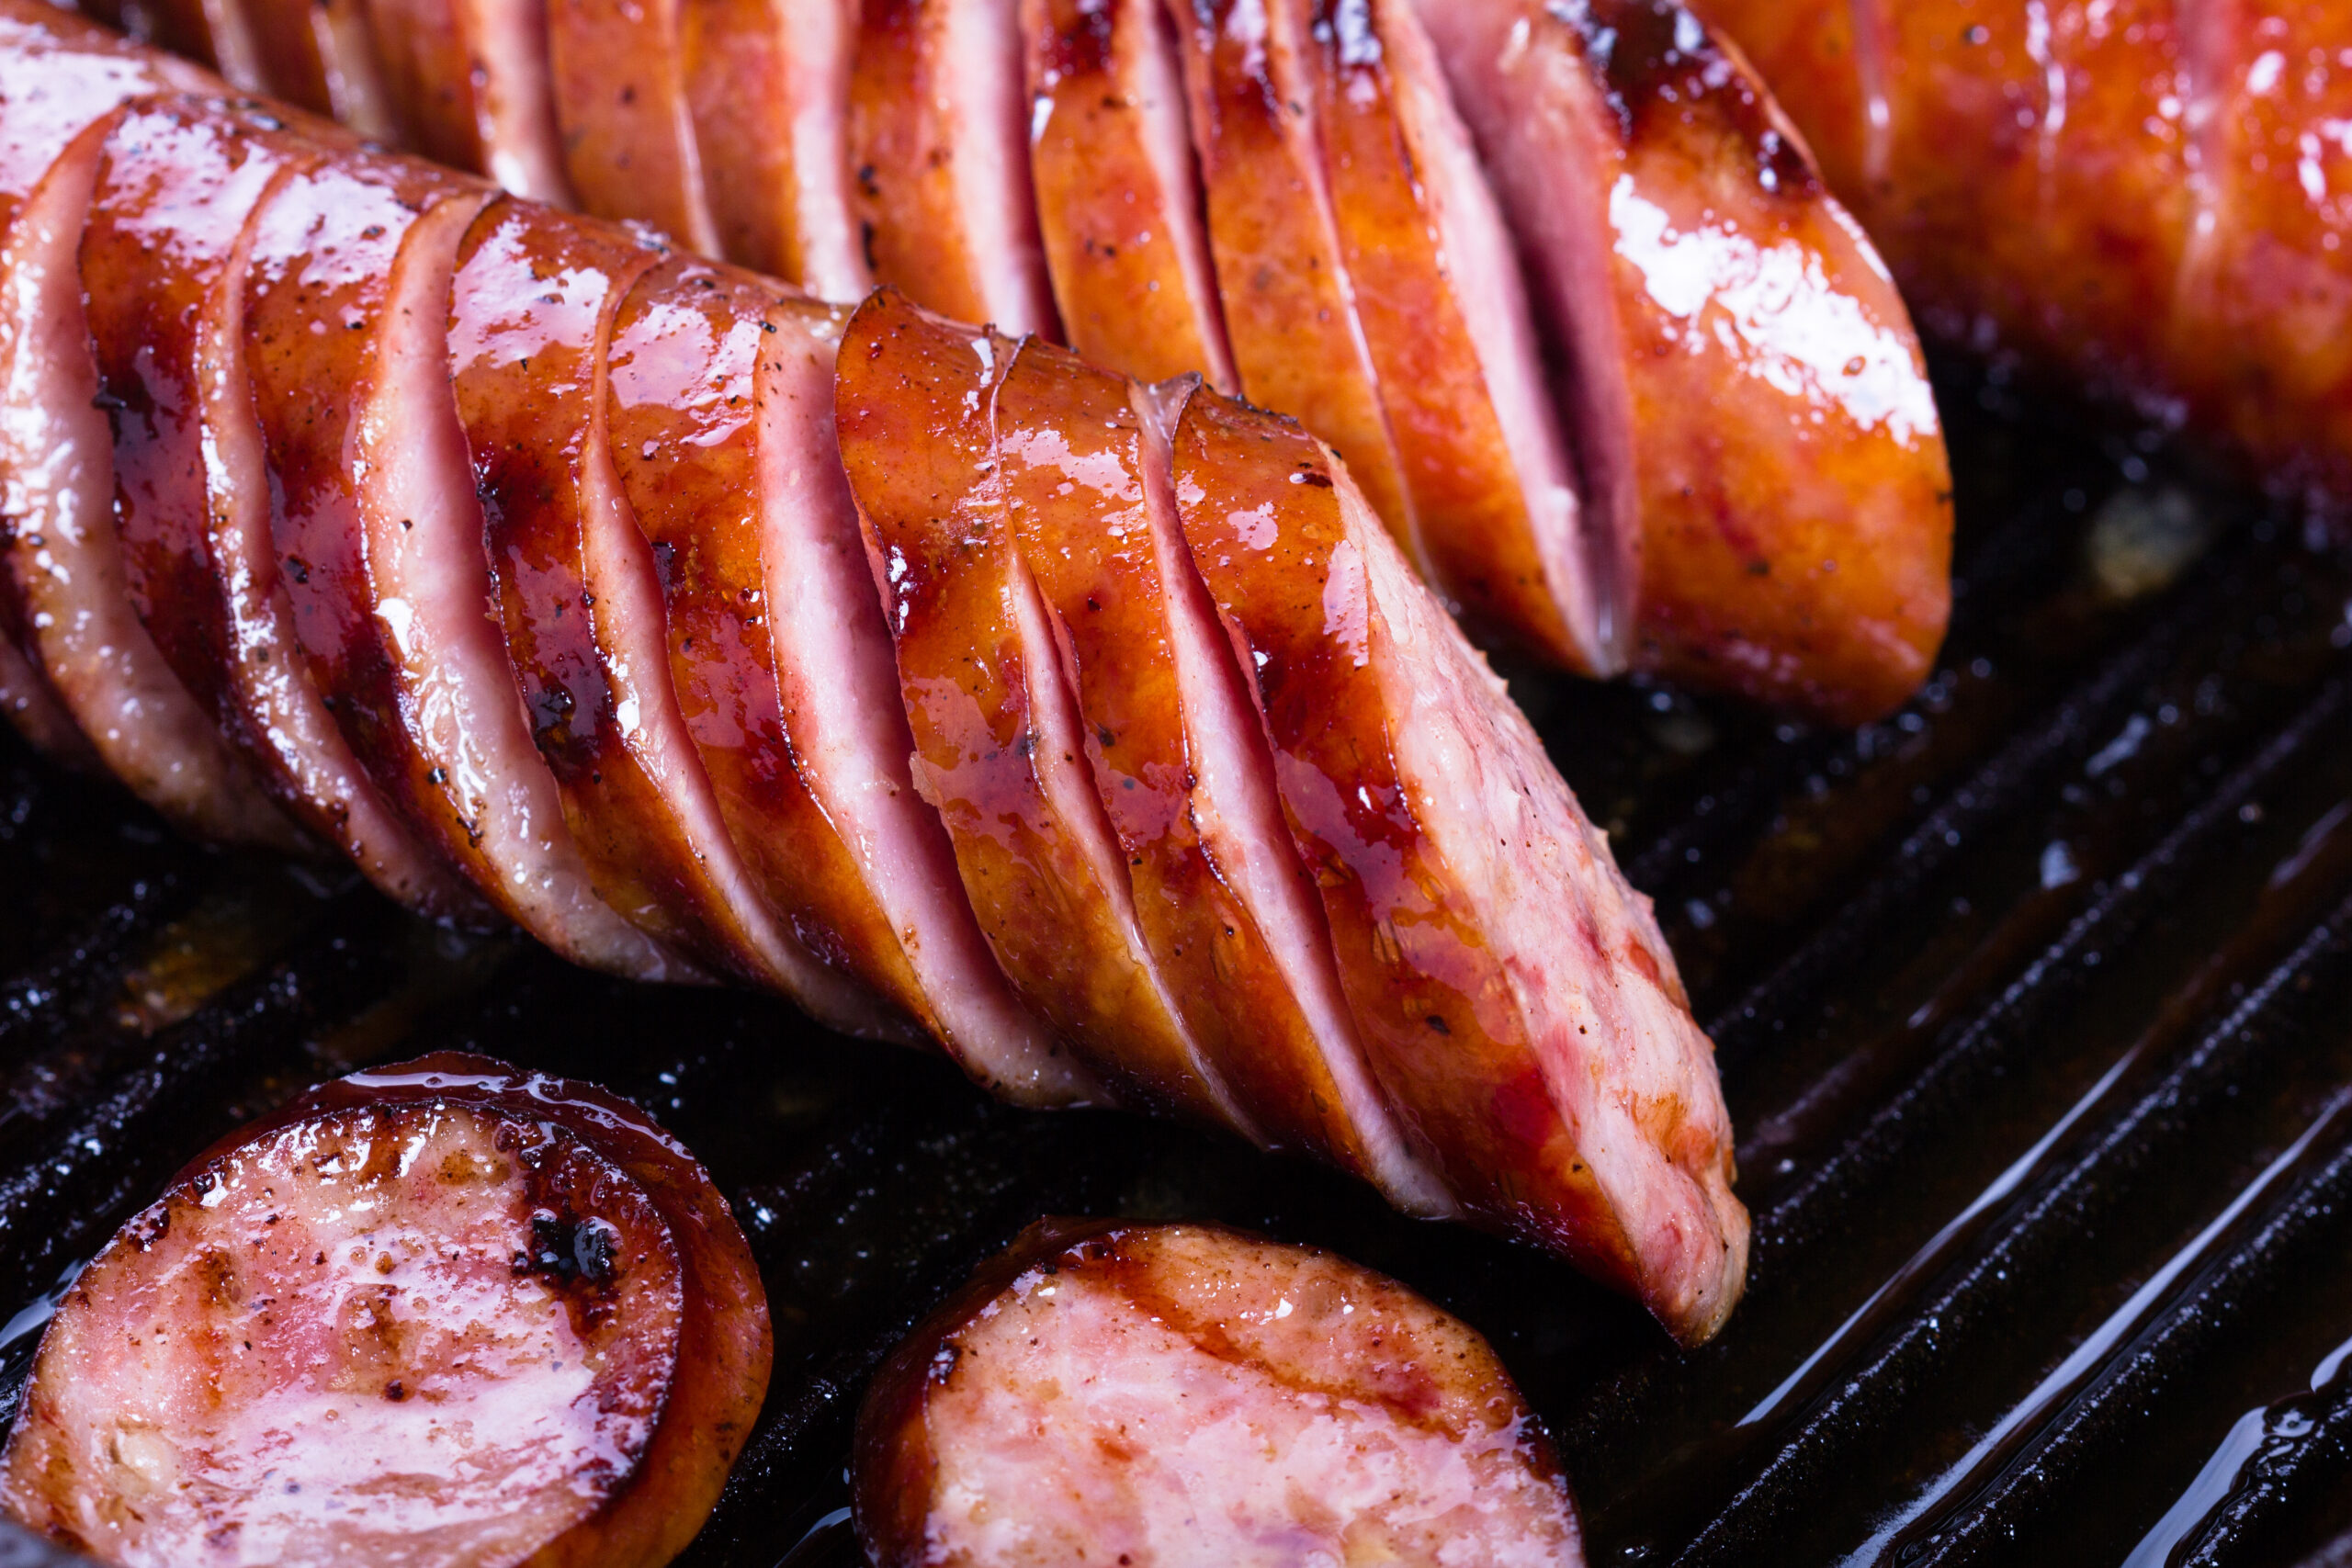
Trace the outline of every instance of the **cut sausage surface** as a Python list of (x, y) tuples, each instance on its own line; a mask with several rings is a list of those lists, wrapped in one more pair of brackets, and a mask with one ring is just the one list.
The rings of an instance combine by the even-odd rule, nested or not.
[(1334, 1256), (1205, 1225), (1125, 1225), (1048, 1220), (1031, 1230), (910, 1338), (881, 1372), (861, 1413), (856, 1449), (855, 1519), (871, 1561), (887, 1568), (947, 1562), (979, 1568), (1096, 1561), (1265, 1565), (1330, 1562), (1566, 1568), (1583, 1562), (1579, 1526), (1566, 1486), (1518, 1390), (1477, 1333), (1394, 1281)]
[(851, 215), (847, 130), (851, 49), (856, 30), (856, 7), (847, 0), (681, 0), (679, 25), (690, 108), (709, 203), (725, 255), (831, 300), (861, 299), (873, 286), (858, 225)]
[(1534, 301), (1572, 378), (1565, 397), (1597, 525), (1611, 532), (1632, 664), (1854, 723), (1884, 712), (1923, 680), (1949, 618), (1950, 484), (1939, 424), (1908, 318), (1877, 256), (1820, 185), (1801, 146), (1743, 65), (1671, 0), (1612, 0), (1571, 12), (1524, 0), (1426, 0), (1419, 6), (1523, 253)]
[(876, 282), (896, 286), (927, 307), (963, 320), (992, 323), (1008, 333), (1055, 333), (1056, 319), (1037, 226), (1031, 175), (1016, 0), (866, 0), (860, 7), (849, 96), (849, 160), (855, 180), (852, 202)]
[(1464, 1209), (1500, 1228), (1531, 1236), (1634, 1293), (1686, 1342), (1708, 1338), (1736, 1300), (1746, 1278), (1747, 1216), (1730, 1192), (1733, 1145), (1708, 1043), (1694, 1022), (1646, 898), (1631, 889), (1495, 676), (1417, 583), (1347, 475), (1298, 426), (1203, 390), (1187, 402), (1173, 439), (1181, 526), (1256, 688), (1290, 828), (1324, 901), (1344, 987), (1376, 1075)]
[(758, 1407), (771, 1356), (763, 1293), (732, 1216), (694, 1160), (628, 1105), (579, 1085), (523, 1076), (481, 1058), (447, 1055), (329, 1085), (198, 1162), (85, 1268), (47, 1332), (0, 1471), (0, 1499), (20, 1522), (117, 1563), (560, 1561), (592, 1565), (667, 1561), (700, 1526)]
[(1231, 1124), (1232, 1106), (1217, 1073), (1206, 1065), (1137, 924), (1133, 895), (1085, 758), (1087, 746), (1043, 603), (1019, 548), (1012, 510), (1022, 502), (1007, 456), (1027, 434), (1001, 425), (994, 395), (1017, 346), (1002, 336), (944, 322), (886, 290), (859, 310), (842, 338), (841, 443), (895, 639), (901, 692), (913, 729), (918, 785), (946, 822), (967, 894), (1000, 962), (1021, 993), (1100, 1068), (1114, 1063), (1129, 1095), (1164, 1110)]
[(303, 840), (171, 667), (141, 623), (129, 590), (116, 515), (112, 440), (84, 304), (78, 246), (107, 149), (119, 135), (135, 143), (147, 121), (131, 110), (95, 123), (71, 142), (28, 197), (0, 242), (0, 472), (6, 475), (12, 529), (6, 558), (33, 650), (50, 683), (110, 772), (149, 805), (194, 836), (287, 849), (301, 849)]
[(797, 962), (726, 833), (670, 686), (666, 629), (650, 554), (621, 494), (605, 437), (604, 357), (614, 317), (630, 283), (660, 259), (630, 235), (508, 198), (485, 209), (462, 244), (451, 290), (450, 348), (454, 387), (480, 494), (506, 653), (571, 829), (602, 898), (633, 924), (714, 968), (756, 983), (792, 984)]
[(451, 270), (463, 231), (491, 193), (457, 177), (360, 152), (288, 180), (265, 208), (254, 239), (245, 298), (245, 353), (269, 470), (270, 524), (304, 667), (364, 768), (413, 827), (516, 922), (576, 961), (648, 977), (686, 972), (678, 961), (598, 900), (548, 770), (533, 746), (525, 712), (492, 622), (481, 511), (450, 389), (446, 332)]
[(1197, 371), (1224, 391), (1238, 391), (1200, 205), (1198, 176), (1172, 28), (1160, 0), (1023, 0), (1020, 19), (1030, 101), (1029, 154), (1044, 247), (1061, 321), (1071, 347), (1094, 363), (1149, 382)]

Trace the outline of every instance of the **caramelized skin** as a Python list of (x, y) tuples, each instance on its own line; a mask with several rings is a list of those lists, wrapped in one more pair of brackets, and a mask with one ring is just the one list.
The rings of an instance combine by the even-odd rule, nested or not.
[[(45, 6), (38, 11), (0, 15), (0, 237), (4, 239), (26, 199), (74, 135), (136, 95), (180, 85), (201, 86), (201, 74), (170, 59), (136, 48), (102, 29)], [(87, 763), (96, 756), (32, 656), (21, 601), (6, 572), (0, 572), (0, 708), (28, 739), (48, 754)], [(23, 501), (0, 488), (0, 524), (12, 537), (23, 514)]]
[(1360, 1176), (1398, 1186), (1374, 1142), (1392, 1132), (1359, 1129), (1351, 1115), (1363, 1098), (1345, 1091), (1239, 890), (1239, 868), (1218, 865), (1202, 821), (1224, 804), (1197, 797), (1215, 764), (1198, 750), (1216, 739), (1190, 733), (1170, 618), (1184, 613), (1162, 579), (1161, 532), (1173, 533), (1168, 477), (1148, 475), (1145, 433), (1125, 381), (1032, 341), (1017, 349), (995, 391), (996, 446), (1004, 491), (1006, 549), (1034, 578), (1076, 699), (1089, 772), (1125, 864), (1138, 926), (1201, 1051), (1263, 1143), (1306, 1150)]
[(1528, 258), (1531, 284), (1548, 329), (1576, 368), (1575, 431), (1592, 503), (1617, 535), (1620, 609), (1634, 665), (1854, 723), (1894, 707), (1925, 678), (1949, 615), (1950, 489), (1939, 426), (1903, 304), (1751, 77), (1670, 0), (1607, 0), (1571, 13), (1524, 0), (1424, 1), (1421, 9)]
[(1355, 327), (1353, 288), (1343, 263), (1313, 130), (1316, 98), (1310, 85), (1298, 80), (1298, 53), (1309, 41), (1294, 34), (1299, 19), (1287, 5), (1256, 6), (1255, 0), (1206, 0), (1180, 17), (1182, 55), (1223, 311), (1243, 393), (1260, 405), (1284, 410), (1339, 449), (1417, 562), (1426, 565), (1370, 366)]
[(492, 599), (480, 504), (469, 483), (464, 436), (447, 383), (447, 311), (452, 265), (466, 226), (491, 197), (482, 186), (420, 165), (356, 152), (287, 179), (269, 201), (252, 242), (243, 319), (246, 358), (270, 476), (271, 523), (303, 666), (364, 770), (416, 831), (518, 924), (577, 961), (649, 978), (690, 977), (695, 972), (600, 900), (529, 730), (493, 626), (474, 618)]
[[(366, 0), (376, 83), (401, 144), (457, 168), (482, 173), (515, 193), (552, 202), (570, 198), (549, 68), (548, 35), (554, 21), (546, 0)], [(360, 32), (346, 26), (336, 35), (356, 51)]]
[(763, 623), (755, 377), (773, 286), (710, 264), (679, 257), (652, 268), (629, 290), (614, 327), (609, 354), (608, 438), (626, 499), (654, 556), (666, 617), (672, 681), (729, 832), (784, 925), (817, 960), (801, 973), (802, 1004), (838, 1026), (861, 1033), (903, 1034), (903, 1015), (878, 998), (905, 996), (911, 985), (889, 924), (804, 777), (782, 712), (774, 654)]
[(822, 298), (844, 300), (861, 297), (873, 286), (857, 224), (850, 213), (846, 137), (851, 46), (855, 30), (855, 6), (847, 0), (681, 0), (679, 28), (685, 89), (721, 254)]
[(1705, 12), (1747, 49), (1819, 153), (1832, 184), (1854, 206), (1932, 330), (1983, 349), (2002, 344), (2167, 423), (2193, 425), (2261, 473), (2274, 490), (2340, 515), (2352, 491), (2352, 267), (2344, 243), (2352, 228), (2352, 171), (2336, 130), (2352, 98), (2340, 50), (2352, 33), (2352, 11), (2336, 0), (2256, 6), (2228, 0), (1895, 5), (1866, 0), (1827, 9), (1836, 38), (1811, 33), (1784, 7), (1754, 0), (1709, 0)]
[(679, 0), (548, 0), (547, 42), (567, 170), (582, 204), (591, 214), (647, 220), (703, 254), (718, 254), (721, 240), (707, 197), (679, 43)]
[(1732, 1144), (1707, 1043), (1695, 1025), (1645, 899), (1629, 889), (1491, 673), (1412, 585), (1351, 480), (1297, 425), (1204, 391), (1188, 402), (1175, 434), (1175, 483), (1188, 547), (1257, 684), (1289, 826), (1322, 897), (1343, 981), (1375, 1072), (1463, 1207), (1492, 1225), (1532, 1237), (1638, 1296), (1686, 1342), (1708, 1338), (1737, 1298), (1745, 1274), (1747, 1217), (1730, 1192)]
[[(646, 627), (650, 670), (628, 660), (639, 641), (620, 621), (640, 607), (591, 559), (590, 509), (617, 510), (601, 425), (604, 347), (623, 295), (657, 258), (628, 235), (509, 199), (495, 203), (476, 220), (460, 251), (450, 305), (453, 381), (484, 510), (485, 534), (506, 650), (532, 722), (532, 735), (561, 793), (565, 818), (604, 898), (632, 923), (718, 968), (752, 981), (772, 979), (763, 942), (674, 815), (650, 758), (646, 709), (670, 705), (663, 638)], [(643, 550), (629, 520), (618, 516), (608, 525)]]
[(144, 120), (135, 108), (116, 111), (76, 136), (33, 189), (0, 244), (0, 457), (7, 479), (6, 568), (22, 604), (29, 643), (54, 691), (111, 773), (156, 810), (193, 836), (291, 850), (304, 845), (158, 650), (130, 603), (114, 506), (111, 436), (86, 317), (76, 252), (107, 149)]
[[(1320, 114), (1320, 152), (1334, 209), (1341, 257), (1431, 582), (1472, 628), (1489, 640), (1519, 643), (1550, 662), (1593, 671), (1607, 660), (1589, 623), (1571, 630), (1561, 606), (1582, 602), (1581, 581), (1555, 581), (1536, 543), (1534, 518), (1458, 295), (1461, 258), (1443, 254), (1423, 181), (1443, 175), (1411, 140), (1404, 75), (1417, 41), (1393, 36), (1414, 26), (1403, 0), (1365, 6), (1348, 0), (1275, 0), (1304, 45), (1298, 56)], [(1571, 548), (1559, 564), (1583, 573)], [(1517, 276), (1481, 283), (1516, 288)]]
[(772, 1354), (764, 1296), (740, 1230), (699, 1166), (630, 1106), (584, 1086), (523, 1075), (480, 1057), (446, 1054), (325, 1086), (200, 1159), (85, 1269), (47, 1331), (0, 1472), (0, 1504), (55, 1540), (129, 1566), (205, 1561), (231, 1545), (243, 1559), (301, 1563), (409, 1559), (605, 1567), (667, 1562), (700, 1528), (759, 1407)]
[(1151, 382), (1197, 370), (1223, 391), (1239, 390), (1197, 205), (1194, 168), (1172, 30), (1159, 0), (1023, 0), (1021, 14), (1027, 85), (1032, 102), (1030, 159), (1044, 245), (1060, 318), (1072, 348), (1093, 362)]
[(327, 6), (313, 0), (241, 0), (254, 25), (253, 29), (260, 83), (271, 94), (322, 116), (334, 116), (337, 109), (330, 63), (334, 37), (329, 25)]
[(841, 349), (841, 447), (883, 592), (916, 748), (918, 784), (946, 821), (971, 903), (1003, 969), (1030, 1004), (1070, 1038), (1086, 1059), (1133, 1089), (1120, 1096), (1209, 1121), (1232, 1121), (1221, 1086), (1206, 1073), (1136, 927), (1134, 900), (1116, 863), (1089, 852), (1102, 829), (1087, 767), (1058, 658), (1012, 516), (1035, 502), (1035, 481), (1012, 456), (1034, 434), (996, 414), (997, 382), (1017, 353), (1012, 341), (938, 321), (884, 290), (853, 316)]
[(1050, 1220), (1033, 1226), (915, 1332), (880, 1372), (859, 1414), (854, 1498), (857, 1529), (870, 1562), (885, 1568), (946, 1562), (975, 1568), (1116, 1560), (1273, 1567), (1303, 1562), (1571, 1568), (1585, 1561), (1567, 1485), (1523, 1398), (1478, 1334), (1396, 1282), (1335, 1256), (1204, 1225), (1148, 1226)]
[(852, 202), (875, 278), (949, 316), (993, 324), (1009, 333), (1054, 333), (1055, 314), (1041, 251), (1026, 152), (1027, 136), (1014, 0), (866, 0), (860, 6), (849, 97), (849, 161), (854, 181)]
[(100, 388), (113, 433), (115, 511), (130, 597), (158, 649), (187, 689), (225, 728), (242, 723), (230, 682), (233, 633), (209, 546), (203, 393), (213, 320), (208, 310), (230, 275), (240, 236), (282, 172), (317, 161), (307, 142), (274, 134), (274, 122), (186, 99), (135, 113), (108, 141), (80, 245), (80, 267)]

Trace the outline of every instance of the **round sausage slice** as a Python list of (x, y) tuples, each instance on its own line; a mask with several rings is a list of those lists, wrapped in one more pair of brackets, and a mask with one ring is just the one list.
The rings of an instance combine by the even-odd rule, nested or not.
[(855, 1520), (870, 1561), (883, 1568), (948, 1562), (966, 1568), (1079, 1562), (1264, 1564), (1310, 1562), (1581, 1564), (1580, 1531), (1567, 1488), (1519, 1392), (1478, 1334), (1396, 1282), (1321, 1250), (1282, 1246), (1218, 1227), (1046, 1221), (1034, 1227), (894, 1354), (866, 1398), (856, 1432)]
[(772, 1350), (763, 1292), (727, 1205), (690, 1156), (628, 1103), (587, 1087), (519, 1073), (484, 1058), (446, 1054), (326, 1086), (201, 1157), (89, 1264), (48, 1329), (0, 1468), (0, 1505), (26, 1525), (113, 1563), (323, 1562), (652, 1564), (668, 1561), (701, 1527), (763, 1399)]

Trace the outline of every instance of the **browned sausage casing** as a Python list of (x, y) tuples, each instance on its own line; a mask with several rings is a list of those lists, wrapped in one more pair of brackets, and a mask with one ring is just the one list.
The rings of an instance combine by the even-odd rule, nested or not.
[(1801, 8), (1763, 0), (1704, 0), (1700, 8), (1744, 46), (1810, 141), (1832, 183), (1863, 220), (1928, 323), (1949, 340), (2024, 353), (2166, 424), (2188, 424), (2235, 451), (2278, 491), (2339, 516), (2352, 504), (2352, 153), (2341, 130), (2352, 104), (2352, 6), (2332, 0), (2256, 6), (2227, 0), (2005, 0), (1993, 4), (1860, 0)]

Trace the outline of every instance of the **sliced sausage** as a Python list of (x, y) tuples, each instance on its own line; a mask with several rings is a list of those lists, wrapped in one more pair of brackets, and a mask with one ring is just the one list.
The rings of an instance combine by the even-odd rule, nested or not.
[(1345, 470), (1296, 425), (1203, 389), (1189, 400), (1174, 432), (1174, 474), (1185, 541), (1255, 684), (1289, 826), (1323, 900), (1345, 989), (1376, 1076), (1465, 1210), (1492, 1225), (1538, 1241), (1633, 1293), (1686, 1343), (1712, 1336), (1745, 1282), (1747, 1218), (1731, 1193), (1732, 1140), (1708, 1042), (1696, 1025), (1646, 898), (1631, 889), (1501, 685), (1411, 575)]
[(901, 694), (912, 725), (919, 786), (945, 820), (970, 901), (999, 960), (1021, 993), (1107, 1076), (1116, 1073), (1122, 1100), (1246, 1130), (1219, 1073), (1206, 1060), (1140, 927), (1122, 853), (1085, 760), (1090, 747), (1035, 581), (1020, 551), (1014, 510), (1034, 502), (1019, 449), (1043, 434), (1004, 423), (994, 398), (1017, 345), (998, 334), (944, 322), (886, 289), (858, 310), (842, 338), (840, 440), (896, 646)]
[(332, 116), (336, 108), (328, 78), (323, 8), (308, 0), (242, 0), (251, 20), (259, 87), (274, 96), (322, 115)]
[(1315, 1562), (1570, 1568), (1584, 1562), (1578, 1521), (1566, 1484), (1526, 1402), (1477, 1332), (1395, 1281), (1318, 1249), (1282, 1246), (1219, 1227), (1048, 1221), (1033, 1227), (912, 1336), (880, 1372), (861, 1410), (855, 1444), (854, 1520), (870, 1561), (883, 1568), (946, 1562), (986, 1568), (1057, 1561), (1273, 1565)]
[(1150, 381), (1198, 371), (1222, 390), (1238, 392), (1200, 205), (1199, 182), (1172, 28), (1160, 0), (1023, 0), (1020, 20), (1031, 113), (1029, 154), (1044, 248), (1060, 319), (1071, 347), (1095, 363)]
[(1345, 265), (1315, 131), (1320, 108), (1299, 56), (1313, 41), (1300, 35), (1295, 7), (1253, 0), (1207, 0), (1180, 15), (1182, 58), (1223, 311), (1243, 393), (1260, 404), (1289, 412), (1340, 450), (1418, 564), (1428, 567), (1358, 320), (1354, 286)]
[(684, 90), (722, 254), (825, 299), (852, 301), (871, 290), (871, 272), (850, 202), (848, 94), (857, 8), (849, 0), (681, 0), (679, 29), (686, 78)]
[(650, 978), (692, 972), (599, 900), (529, 727), (492, 621), (481, 515), (450, 389), (446, 328), (450, 276), (462, 232), (491, 195), (481, 186), (418, 165), (356, 152), (286, 180), (264, 209), (251, 244), (244, 308), (245, 359), (269, 472), (270, 527), (303, 664), (362, 766), (411, 825), (510, 917), (574, 961)]
[(1262, 1144), (1305, 1150), (1374, 1182), (1402, 1207), (1425, 1213), (1451, 1207), (1440, 1184), (1406, 1147), (1402, 1128), (1371, 1077), (1330, 964), (1329, 941), (1281, 822), (1263, 739), (1177, 528), (1167, 436), (1155, 399), (1063, 352), (1029, 341), (1015, 353), (995, 391), (997, 445), (1011, 542), (1035, 583), (1078, 711), (1085, 761), (1125, 871), (1139, 929), (1199, 1048)]
[(789, 988), (808, 961), (777, 928), (727, 836), (670, 684), (663, 616), (650, 557), (620, 493), (605, 439), (604, 356), (614, 317), (629, 285), (660, 258), (631, 235), (508, 197), (483, 210), (460, 248), (449, 307), (452, 380), (483, 507), (487, 547), (507, 655), (531, 718), (533, 738), (554, 776), (566, 819), (602, 898), (630, 922), (720, 972)]
[(457, 168), (484, 174), (513, 192), (559, 203), (570, 196), (548, 61), (549, 10), (546, 0), (367, 0), (370, 40), (386, 99), (402, 145)]
[(1055, 333), (1056, 321), (1035, 209), (1016, 0), (865, 0), (860, 11), (849, 97), (849, 158), (854, 176), (853, 205), (875, 278), (949, 316), (993, 323), (1008, 333)]
[(136, 111), (117, 111), (76, 136), (32, 191), (0, 244), (0, 466), (9, 485), (7, 569), (23, 608), (31, 646), (51, 686), (110, 772), (148, 804), (193, 836), (298, 850), (304, 842), (160, 652), (131, 600), (116, 519), (111, 434), (85, 313), (78, 259), (79, 243), (107, 148), (117, 136), (135, 144), (147, 120)]
[(583, 208), (595, 215), (647, 220), (700, 254), (717, 255), (722, 243), (705, 186), (680, 39), (679, 0), (548, 0), (546, 45), (568, 177)]
[[(130, 45), (119, 38), (37, 0), (17, 0), (0, 11), (0, 98), (8, 111), (0, 117), (0, 237), (11, 229), (24, 202), (75, 135), (133, 96), (171, 86), (205, 87), (203, 73), (169, 58)], [(53, 756), (95, 763), (96, 756), (28, 649), (30, 645), (21, 602), (0, 572), (0, 709), (34, 745)], [(6, 476), (0, 476), (0, 523), (13, 537), (26, 504)]]
[(1340, 245), (1410, 509), (1436, 589), (1483, 639), (1526, 648), (1549, 662), (1600, 675), (1619, 671), (1608, 557), (1588, 542), (1566, 448), (1549, 396), (1516, 258), (1433, 58), (1407, 0), (1279, 0), (1305, 44), (1297, 57), (1319, 112), (1319, 149)]
[(806, 785), (837, 831), (903, 955), (904, 976), (885, 991), (931, 1030), (967, 1073), (1001, 1097), (1023, 1104), (1056, 1105), (1102, 1100), (1102, 1089), (1048, 1027), (1015, 996), (989, 950), (963, 891), (954, 851), (939, 816), (917, 792), (910, 762), (914, 745), (899, 689), (893, 649), (836, 440), (834, 381), (840, 316), (794, 300), (779, 300), (763, 320), (755, 379), (760, 552), (768, 631), (786, 733)]
[(248, 547), (266, 535), (266, 481), (255, 473), (257, 434), (243, 376), (241, 310), (245, 239), (263, 199), (291, 169), (311, 167), (322, 154), (316, 143), (283, 133), (277, 120), (186, 97), (135, 111), (107, 142), (80, 250), (80, 267), (103, 404), (112, 428), (115, 501), (129, 597), (166, 663), (223, 734), (238, 742), (282, 806), (400, 901), (440, 915), (477, 911), (478, 904), (388, 810), (289, 660), (272, 550)]
[(657, 581), (647, 589), (646, 623), (660, 610), (671, 682), (728, 832), (794, 945), (777, 953), (793, 966), (792, 995), (815, 1016), (853, 1033), (907, 1036), (908, 1016), (888, 999), (910, 988), (900, 948), (834, 826), (810, 791), (782, 715), (772, 641), (764, 635), (755, 381), (765, 312), (777, 298), (773, 285), (682, 256), (647, 271), (628, 291), (612, 330), (606, 397), (609, 446), (625, 504), (650, 551)]
[(1572, 425), (1590, 503), (1613, 538), (1634, 665), (1855, 723), (1885, 711), (1914, 691), (1928, 671), (1949, 615), (1950, 481), (1937, 414), (1907, 316), (1876, 256), (1819, 184), (1800, 145), (1756, 82), (1673, 0), (1603, 0), (1570, 12), (1527, 0), (1426, 0), (1419, 7), (1521, 248), (1538, 310), (1572, 374)]
[(741, 1231), (700, 1166), (631, 1105), (593, 1089), (452, 1052), (327, 1085), (198, 1161), (86, 1266), (46, 1331), (0, 1470), (0, 1505), (28, 1527), (128, 1568), (220, 1559), (309, 1563), (411, 1560), (629, 1564), (668, 1562), (700, 1528), (758, 1411), (772, 1359), (765, 1296)]

